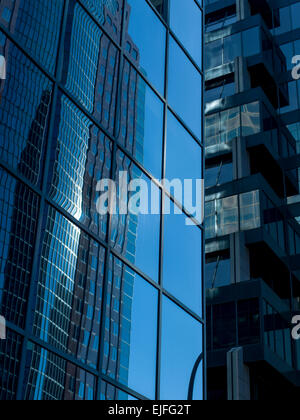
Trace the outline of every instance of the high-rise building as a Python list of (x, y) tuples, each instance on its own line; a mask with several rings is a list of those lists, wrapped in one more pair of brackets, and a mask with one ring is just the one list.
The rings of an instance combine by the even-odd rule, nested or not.
[[(204, 245), (203, 226), (187, 208), (180, 214), (164, 214), (164, 208), (178, 209), (184, 202), (160, 180), (203, 179), (204, 156), (203, 149), (203, 3), (198, 0), (0, 0), (0, 54), (6, 61), (6, 80), (1, 80), (0, 106), (0, 314), (6, 321), (6, 340), (0, 340), (0, 400), (68, 400), (201, 399), (205, 398), (204, 301)], [(102, 214), (99, 210), (99, 180), (115, 180), (119, 199), (121, 188), (120, 174), (125, 172), (127, 181), (140, 181), (156, 199), (153, 212), (124, 213), (118, 205), (115, 214)]]
[(293, 398), (300, 393), (300, 342), (292, 338), (292, 315), (299, 309), (300, 291), (299, 161), (300, 121), (299, 82), (295, 66), (300, 61), (292, 58), (300, 53), (300, 2), (296, 0), (205, 0), (205, 135), (206, 185), (206, 255), (208, 400), (257, 400)]

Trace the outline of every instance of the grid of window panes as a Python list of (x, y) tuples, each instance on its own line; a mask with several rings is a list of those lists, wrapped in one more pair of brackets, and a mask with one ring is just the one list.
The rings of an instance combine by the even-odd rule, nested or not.
[[(0, 300), (1, 314), (7, 319), (7, 341), (0, 341), (0, 399), (66, 400), (204, 399), (204, 383), (203, 228), (186, 214), (172, 214), (181, 202), (179, 197), (160, 182), (162, 178), (203, 179), (203, 99), (202, 47), (203, 5), (200, 0), (172, 0), (166, 1), (128, 0), (0, 0), (0, 52), (7, 60), (7, 78), (0, 81)], [(127, 171), (128, 181), (140, 179), (158, 196), (158, 211), (152, 215), (121, 214), (120, 209), (112, 216), (98, 214), (97, 204), (100, 196), (99, 181), (108, 178), (119, 181), (119, 171)], [(171, 214), (166, 216), (160, 214), (165, 205), (171, 207)]]

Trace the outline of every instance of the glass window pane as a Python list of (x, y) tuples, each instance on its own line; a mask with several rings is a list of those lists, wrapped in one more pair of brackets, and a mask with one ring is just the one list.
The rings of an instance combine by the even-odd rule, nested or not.
[(239, 32), (238, 34), (234, 34), (230, 36), (224, 38), (224, 55), (223, 64), (225, 64), (235, 60), (235, 58), (242, 55), (241, 42), (241, 35)]
[(231, 303), (213, 305), (213, 345), (215, 350), (219, 349), (235, 347), (236, 343), (236, 314), (235, 303), (233, 302)]
[(249, 29), (243, 32), (242, 33), (243, 51), (243, 55), (246, 56), (251, 56), (257, 54), (259, 54), (261, 50), (260, 35), (260, 29), (257, 27)]
[(150, 172), (158, 179), (161, 179), (162, 169), (162, 150), (163, 128), (164, 108), (162, 102), (149, 86), (143, 80), (129, 63), (125, 60), (122, 77), (122, 90), (121, 94), (122, 106), (120, 107), (118, 121), (118, 138), (121, 144)]
[[(145, 1), (137, 0), (128, 0), (128, 33), (126, 37), (128, 47), (127, 50), (130, 56), (134, 58), (138, 67), (141, 71), (158, 90), (162, 94), (164, 94), (165, 57), (165, 49), (166, 31), (163, 25), (153, 11)], [(151, 36), (149, 31), (151, 27)]]
[[(122, 152), (118, 151), (117, 156), (117, 162), (116, 177), (118, 190), (120, 193), (120, 178), (123, 171), (126, 180), (129, 184), (133, 182), (140, 185), (131, 185), (133, 190), (128, 196), (127, 214), (120, 214), (120, 207), (118, 202), (116, 212), (112, 218), (112, 232), (111, 239), (113, 243), (114, 249), (120, 253), (138, 268), (158, 283), (160, 224), (160, 206), (161, 194), (159, 189), (151, 182), (149, 178), (140, 171)], [(131, 204), (136, 203), (138, 214), (134, 214), (131, 210)], [(156, 204), (151, 214), (151, 201)], [(137, 194), (141, 191), (139, 200)]]
[(117, 84), (117, 72), (119, 61), (119, 54), (114, 44), (104, 34), (100, 28), (76, 1), (75, 8), (70, 2), (68, 13), (69, 18), (72, 22), (71, 34), (65, 38), (64, 45), (64, 56), (62, 81), (66, 88), (81, 104), (90, 113), (112, 134), (114, 129), (114, 120)]
[(231, 261), (229, 256), (225, 255), (220, 255), (217, 257), (212, 257), (207, 260), (205, 267), (205, 280), (207, 289), (212, 289), (221, 287), (226, 286), (231, 284)]
[(239, 301), (237, 305), (238, 317), (238, 341), (239, 345), (246, 345), (255, 344), (260, 341), (260, 322), (259, 303), (259, 299), (253, 299), (247, 300)]
[(94, 17), (105, 29), (109, 34), (112, 37), (119, 43), (121, 32), (121, 27), (122, 15), (123, 7), (122, 9), (123, 0), (106, 0), (102, 1), (94, 0), (82, 0), (82, 2), (87, 9)]
[[(192, 373), (197, 364), (203, 351), (202, 325), (172, 302), (164, 296), (163, 301), (162, 345), (161, 376), (161, 394), (160, 396), (162, 400), (188, 400), (189, 385), (191, 384)], [(192, 400), (203, 400), (203, 362), (198, 367), (196, 378), (194, 383)]]
[(156, 368), (158, 293), (154, 288), (117, 259), (111, 256), (110, 261), (106, 317), (105, 322), (106, 328), (105, 335), (103, 373), (104, 373), (141, 394), (151, 399), (155, 399)]
[(202, 121), (202, 78), (200, 74), (190, 61), (182, 50), (171, 36), (170, 41), (169, 66), (168, 83), (168, 99), (175, 112), (179, 115), (200, 140), (201, 139)]
[(240, 195), (240, 226), (241, 230), (248, 230), (255, 229), (260, 227), (260, 210), (259, 191), (252, 191), (254, 192), (245, 193)]
[(24, 329), (26, 316), (28, 296), (30, 288), (36, 233), (38, 222), (38, 214), (40, 203), (40, 198), (21, 182), (10, 176), (7, 172), (0, 168), (0, 218), (1, 222), (0, 229), (0, 313), (7, 320)]
[(290, 13), (291, 11), (289, 6), (288, 6), (280, 9), (279, 8), (280, 25), (279, 27), (274, 29), (275, 34), (278, 35), (287, 32), (291, 30), (291, 17)]
[(201, 69), (202, 65), (202, 13), (200, 9), (196, 4), (194, 0), (170, 0), (170, 24), (171, 28), (195, 61)]
[(196, 225), (188, 226), (186, 224), (187, 217), (183, 215), (174, 214), (175, 205), (166, 197), (165, 202), (165, 206), (170, 206), (170, 214), (165, 214), (164, 229), (163, 284), (165, 289), (192, 310), (201, 316), (202, 314), (202, 232)]
[[(184, 128), (174, 116), (171, 112), (168, 112), (167, 152), (166, 171), (166, 179), (171, 182), (173, 180), (180, 179), (183, 187), (184, 180), (192, 180), (194, 181), (202, 179), (202, 150), (199, 144), (195, 140)], [(183, 201), (180, 192), (172, 191), (172, 193), (177, 200), (183, 204)], [(166, 189), (170, 191), (167, 184)], [(186, 206), (189, 203), (185, 203)]]
[(0, 80), (0, 155), (3, 162), (9, 165), (34, 185), (39, 185), (43, 171), (45, 158), (44, 153), (49, 116), (52, 91), (53, 85), (37, 67), (11, 42), (10, 42), (0, 30), (0, 55), (6, 58), (6, 80)]
[(291, 8), (292, 26), (293, 29), (298, 29), (300, 26), (300, 3), (298, 2), (290, 6)]
[(217, 39), (217, 40), (210, 42), (205, 45), (205, 68), (208, 70), (222, 65), (223, 61), (223, 53), (222, 51), (223, 47), (223, 43), (222, 39)]
[[(0, 23), (9, 31), (14, 34), (15, 39), (40, 63), (43, 65), (53, 74), (55, 70), (57, 50), (58, 50), (60, 32), (59, 30), (63, 13), (64, 4), (63, 0), (21, 0), (16, 3), (15, 1), (0, 1)], [(34, 87), (38, 88), (38, 82)]]
[(27, 348), (26, 366), (25, 371), (26, 376), (24, 382), (26, 385), (24, 391), (24, 399), (29, 401), (34, 400), (43, 401), (47, 400), (54, 401), (58, 401), (65, 400), (70, 401), (74, 400), (79, 401), (91, 401), (96, 399), (96, 377), (61, 358), (55, 354), (36, 345), (29, 342)]
[(245, 105), (242, 106), (242, 135), (245, 136), (251, 135), (259, 133), (261, 129), (260, 118), (260, 109), (259, 102), (256, 102)]
[(105, 250), (96, 242), (90, 238), (53, 208), (49, 207), (43, 239), (41, 260), (35, 311), (33, 331), (36, 336), (59, 349), (74, 356), (81, 361), (95, 368), (97, 367), (100, 333), (102, 294), (104, 272)]
[(238, 200), (238, 196), (231, 196), (217, 201), (217, 216), (218, 236), (227, 235), (236, 232), (238, 232), (239, 228), (239, 217)]
[(6, 333), (6, 340), (0, 340), (0, 358), (1, 362), (0, 367), (1, 386), (0, 387), (0, 400), (5, 401), (15, 401), (16, 397), (18, 382), (20, 363), (22, 352), (22, 337), (11, 331), (7, 330)]

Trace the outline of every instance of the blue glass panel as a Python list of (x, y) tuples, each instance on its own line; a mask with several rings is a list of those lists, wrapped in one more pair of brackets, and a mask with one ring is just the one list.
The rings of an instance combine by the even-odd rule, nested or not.
[(157, 332), (157, 319), (158, 293), (154, 288), (117, 259), (111, 256), (110, 263), (106, 318), (105, 344), (103, 372), (139, 393), (155, 400)]
[(49, 175), (49, 195), (55, 202), (71, 214), (74, 218), (82, 223), (95, 233), (105, 240), (107, 229), (107, 215), (100, 215), (96, 207), (99, 194), (96, 190), (98, 181), (105, 178), (110, 178), (111, 171), (112, 147), (110, 142), (106, 137), (66, 96), (61, 96), (57, 106), (54, 133), (53, 150)]
[(27, 308), (27, 303), (30, 285), (36, 234), (38, 214), (40, 201), (37, 195), (22, 183), (11, 176), (5, 171), (0, 168), (0, 218), (1, 222), (0, 229), (0, 313), (8, 321), (12, 322), (22, 328), (24, 328)]
[(20, 364), (21, 357), (22, 351), (22, 337), (11, 331), (7, 330), (6, 333), (6, 340), (0, 340), (0, 361), (1, 359), (0, 370), (1, 383), (0, 390), (0, 400), (5, 401), (15, 401), (16, 397)]
[(122, 16), (122, 8), (123, 0), (82, 0), (83, 4), (99, 23), (104, 27), (111, 37), (113, 37), (116, 41), (120, 40)]
[(189, 386), (193, 392), (193, 400), (203, 400), (203, 362), (198, 367), (196, 376), (193, 387), (192, 374), (193, 370), (197, 365), (203, 351), (203, 329), (202, 325), (172, 302), (164, 296), (163, 301), (162, 339), (161, 380), (161, 394), (160, 396), (162, 400), (187, 400), (189, 395)]
[[(168, 114), (167, 137), (167, 147), (166, 170), (166, 178), (170, 181), (176, 179), (180, 179), (184, 187), (184, 180), (193, 180), (194, 189), (196, 184), (196, 180), (200, 180), (203, 178), (202, 169), (202, 150), (200, 145), (196, 141), (184, 128), (169, 110)], [(183, 204), (181, 197), (176, 191), (172, 191), (172, 193), (177, 200)]]
[(122, 105), (119, 111), (118, 126), (118, 137), (121, 144), (149, 171), (157, 178), (160, 179), (162, 170), (162, 149), (163, 127), (163, 103), (126, 60), (125, 62), (122, 75)]
[(171, 28), (200, 68), (202, 67), (202, 14), (201, 10), (197, 5), (194, 0), (170, 0), (170, 26)]
[(163, 270), (163, 282), (164, 288), (197, 314), (202, 315), (202, 233), (199, 227), (195, 225), (189, 226), (186, 225), (186, 216), (177, 214), (174, 214), (174, 205), (169, 198), (165, 198), (165, 205), (171, 208), (170, 214), (164, 215), (164, 247)]
[[(133, 264), (158, 283), (159, 251), (160, 225), (160, 190), (153, 184), (151, 184), (150, 179), (143, 174), (122, 152), (118, 151), (117, 156), (117, 164), (116, 177), (118, 192), (120, 189), (119, 177), (121, 172), (127, 172), (127, 182), (141, 182), (146, 191), (145, 194), (141, 193), (140, 208), (138, 208), (138, 214), (133, 214), (132, 210), (124, 214), (120, 214), (119, 202), (117, 205), (117, 211), (112, 218), (112, 234), (111, 238), (115, 250), (121, 254)], [(136, 197), (136, 192), (140, 191), (139, 186), (135, 191), (128, 194), (128, 203)], [(148, 214), (151, 210), (151, 196), (156, 204), (155, 214)]]
[(159, 91), (162, 94), (164, 94), (165, 56), (165, 50), (166, 30), (156, 15), (145, 1), (135, 0), (128, 0), (128, 10), (127, 17), (128, 33), (126, 33), (127, 51), (141, 71)]
[(64, 42), (64, 60), (62, 80), (66, 88), (81, 104), (90, 113), (101, 123), (104, 128), (113, 134), (115, 117), (115, 108), (117, 84), (117, 74), (119, 55), (115, 46), (103, 33), (94, 21), (90, 18), (79, 4), (69, 3), (68, 18), (70, 32), (67, 32)]
[(201, 75), (189, 60), (183, 51), (171, 36), (170, 39), (169, 63), (168, 82), (168, 98), (170, 104), (174, 110), (184, 121), (200, 140), (201, 139), (202, 123), (202, 79)]

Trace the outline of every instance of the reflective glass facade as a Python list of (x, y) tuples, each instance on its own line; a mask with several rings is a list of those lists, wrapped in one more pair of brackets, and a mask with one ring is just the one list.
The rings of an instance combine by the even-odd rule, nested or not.
[[(160, 181), (165, 178), (203, 178), (203, 65), (202, 61), (203, 3), (198, 0), (147, 1), (142, 0), (0, 0), (0, 56), (6, 57), (6, 80), (0, 80), (0, 313), (7, 320), (7, 340), (0, 340), (0, 400), (70, 400), (203, 399), (205, 394), (204, 378), (205, 356), (204, 346), (203, 247), (203, 226), (189, 219), (191, 226), (185, 226), (189, 214), (163, 216), (162, 209), (168, 204), (173, 211), (183, 201)], [(133, 180), (142, 181), (157, 198), (157, 207), (152, 214), (123, 214), (118, 205), (114, 216), (98, 212), (99, 180), (113, 179), (120, 190), (119, 172), (127, 172), (128, 183)]]

